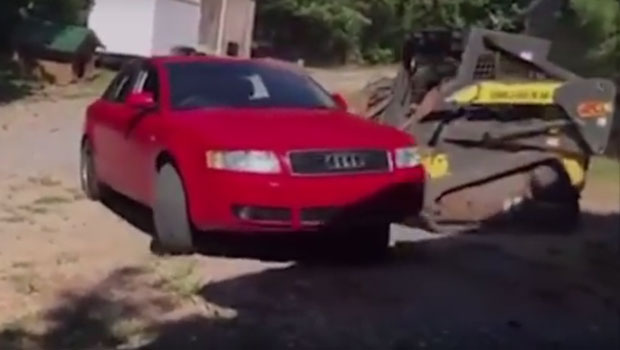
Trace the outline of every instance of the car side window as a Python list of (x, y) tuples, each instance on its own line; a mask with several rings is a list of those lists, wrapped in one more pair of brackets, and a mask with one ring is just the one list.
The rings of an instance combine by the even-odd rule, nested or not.
[(121, 103), (124, 102), (130, 93), (134, 91), (135, 83), (135, 72), (131, 71), (123, 77), (119, 84), (116, 97), (113, 101)]
[(123, 72), (119, 72), (114, 78), (108, 86), (103, 94), (102, 98), (105, 100), (110, 101), (114, 101), (116, 98), (118, 92), (118, 88), (120, 83), (126, 74)]
[(105, 92), (103, 96), (104, 99), (111, 102), (122, 102), (126, 96), (129, 90), (131, 77), (128, 72), (120, 72), (117, 76), (109, 86)]
[(121, 103), (125, 101), (130, 92), (134, 91), (138, 70), (135, 64), (128, 64), (123, 67), (107, 88), (102, 97), (106, 101)]
[(138, 87), (137, 87), (139, 91), (151, 93), (155, 102), (159, 102), (159, 89), (160, 91), (159, 80), (157, 70), (152, 67), (147, 67), (141, 71), (139, 80), (138, 81)]

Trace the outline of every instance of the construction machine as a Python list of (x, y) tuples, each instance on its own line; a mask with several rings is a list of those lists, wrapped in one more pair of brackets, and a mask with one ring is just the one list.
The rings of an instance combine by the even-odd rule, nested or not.
[(461, 31), (438, 28), (431, 28), (416, 32), (406, 40), (398, 73), (394, 79), (382, 78), (365, 87), (368, 96), (365, 117), (406, 130), (417, 140), (422, 161), (428, 174), (424, 208), (421, 217), (423, 226), (435, 232), (459, 232), (479, 229), (506, 220), (525, 219), (538, 225), (565, 230), (575, 227), (580, 217), (579, 199), (585, 184), (591, 157), (604, 152), (610, 137), (615, 107), (616, 88), (611, 81), (595, 78), (583, 78), (549, 61), (550, 42), (541, 38), (477, 28)]

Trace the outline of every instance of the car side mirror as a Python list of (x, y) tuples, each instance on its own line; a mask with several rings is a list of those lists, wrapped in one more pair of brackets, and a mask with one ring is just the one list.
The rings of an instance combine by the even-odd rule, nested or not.
[(348, 109), (348, 104), (346, 100), (341, 94), (337, 93), (333, 94), (332, 93), (332, 97), (337, 106), (342, 110), (347, 111)]
[(149, 92), (139, 92), (137, 93), (132, 93), (128, 96), (127, 100), (127, 104), (132, 107), (142, 109), (149, 109), (154, 108), (156, 104), (154, 98), (153, 94)]

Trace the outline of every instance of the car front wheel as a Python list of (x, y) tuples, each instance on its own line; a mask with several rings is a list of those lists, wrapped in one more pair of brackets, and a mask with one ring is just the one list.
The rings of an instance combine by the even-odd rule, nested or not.
[(188, 214), (186, 194), (184, 188), (181, 177), (173, 165), (169, 163), (163, 166), (158, 172), (155, 185), (155, 202), (153, 208), (153, 213), (155, 229), (154, 245), (159, 253), (170, 254), (191, 254), (194, 249), (192, 227)]
[(100, 200), (104, 192), (104, 185), (99, 181), (95, 167), (93, 148), (90, 141), (86, 140), (81, 147), (80, 158), (80, 182), (82, 190), (88, 199), (95, 201)]

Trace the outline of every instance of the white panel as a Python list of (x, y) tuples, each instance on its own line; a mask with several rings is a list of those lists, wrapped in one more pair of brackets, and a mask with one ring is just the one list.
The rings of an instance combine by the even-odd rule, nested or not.
[(152, 53), (155, 9), (155, 0), (96, 0), (94, 7), (89, 18), (89, 27), (94, 30), (106, 47), (106, 51), (113, 53), (148, 56)]
[(157, 55), (164, 55), (169, 53), (172, 48), (179, 45), (196, 46), (199, 42), (199, 34), (201, 15), (201, 9), (200, 2), (196, 0), (156, 0), (155, 21), (155, 27), (153, 41), (153, 52)]
[(225, 30), (223, 48), (224, 52), (226, 52), (227, 42), (236, 42), (240, 47), (239, 55), (242, 57), (249, 57), (251, 49), (255, 14), (255, 1), (251, 0), (227, 0), (227, 6)]
[(212, 54), (216, 53), (218, 49), (218, 26), (221, 10), (222, 0), (202, 0), (202, 13), (199, 37), (200, 43), (203, 49)]

